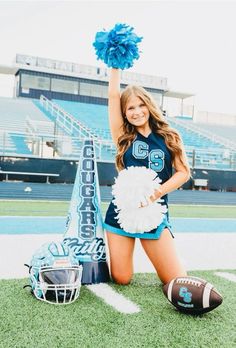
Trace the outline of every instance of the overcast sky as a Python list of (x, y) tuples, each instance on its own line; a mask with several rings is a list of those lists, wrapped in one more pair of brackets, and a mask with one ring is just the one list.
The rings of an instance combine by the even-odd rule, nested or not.
[[(102, 62), (96, 60), (95, 52), (92, 46), (96, 32), (105, 29), (110, 29), (118, 22), (126, 23), (134, 27), (137, 34), (144, 37), (140, 47), (142, 51), (141, 56), (130, 71), (167, 77), (169, 89), (196, 94), (195, 101), (199, 109), (218, 112), (227, 112), (236, 114), (236, 1), (230, 1), (100, 1), (0, 1), (0, 43), (1, 47), (0, 64), (11, 64), (17, 53), (50, 58), (84, 64), (103, 66)], [(0, 96), (12, 96), (12, 81), (0, 74)]]

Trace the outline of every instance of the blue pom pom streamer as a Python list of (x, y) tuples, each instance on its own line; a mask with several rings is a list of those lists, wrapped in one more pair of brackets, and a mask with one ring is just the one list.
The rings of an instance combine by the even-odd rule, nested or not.
[(142, 39), (142, 37), (138, 37), (133, 31), (134, 28), (126, 24), (117, 23), (113, 29), (108, 32), (106, 31), (97, 32), (95, 38), (95, 42), (92, 44), (95, 48), (97, 59), (102, 61), (109, 67), (123, 69), (121, 70), (127, 69), (133, 66), (133, 62), (135, 59), (139, 59), (139, 51), (137, 45)]

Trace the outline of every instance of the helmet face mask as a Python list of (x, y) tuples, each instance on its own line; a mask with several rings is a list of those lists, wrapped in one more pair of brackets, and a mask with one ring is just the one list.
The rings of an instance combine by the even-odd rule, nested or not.
[(68, 247), (61, 243), (55, 243), (54, 242), (43, 245), (33, 256), (30, 267), (30, 280), (32, 291), (36, 298), (42, 301), (53, 304), (68, 304), (74, 302), (79, 297), (81, 284), (82, 272), (82, 265), (80, 265), (73, 253)]

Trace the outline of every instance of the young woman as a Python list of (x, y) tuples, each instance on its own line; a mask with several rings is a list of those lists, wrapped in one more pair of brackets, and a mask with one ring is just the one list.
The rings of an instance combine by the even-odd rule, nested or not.
[[(112, 138), (117, 147), (116, 166), (119, 171), (130, 166), (143, 166), (155, 170), (162, 181), (160, 188), (149, 198), (152, 202), (161, 198), (167, 207), (167, 194), (183, 185), (190, 178), (190, 172), (185, 153), (180, 136), (175, 130), (170, 128), (149, 93), (141, 87), (135, 86), (129, 86), (120, 94), (120, 70), (112, 68), (110, 72), (110, 77), (108, 95), (109, 103), (108, 103), (110, 127)], [(120, 284), (129, 284), (133, 274), (133, 254), (135, 243), (135, 238), (140, 238), (141, 244), (154, 267), (160, 279), (164, 284), (178, 276), (186, 276), (186, 272), (182, 266), (177, 256), (167, 214), (161, 225), (149, 232), (132, 234), (122, 230), (116, 219), (116, 208), (112, 201), (107, 211), (104, 224), (106, 229), (109, 250), (111, 275), (114, 281)], [(172, 166), (176, 170), (172, 175)], [(141, 210), (143, 205), (139, 204)]]

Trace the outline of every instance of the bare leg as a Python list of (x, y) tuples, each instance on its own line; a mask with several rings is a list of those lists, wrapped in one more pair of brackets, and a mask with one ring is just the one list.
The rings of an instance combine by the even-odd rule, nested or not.
[(133, 254), (135, 243), (135, 238), (125, 237), (127, 236), (121, 236), (107, 231), (107, 238), (109, 251), (110, 261), (110, 265), (111, 275), (114, 281), (120, 284), (124, 285), (129, 283), (132, 277), (133, 273)]
[(177, 255), (175, 248), (174, 241), (168, 229), (165, 229), (162, 233), (160, 238), (157, 240), (140, 239), (142, 245), (147, 255), (155, 268), (160, 279), (164, 284), (168, 282), (172, 279), (179, 276), (186, 276), (187, 274), (180, 262)]

